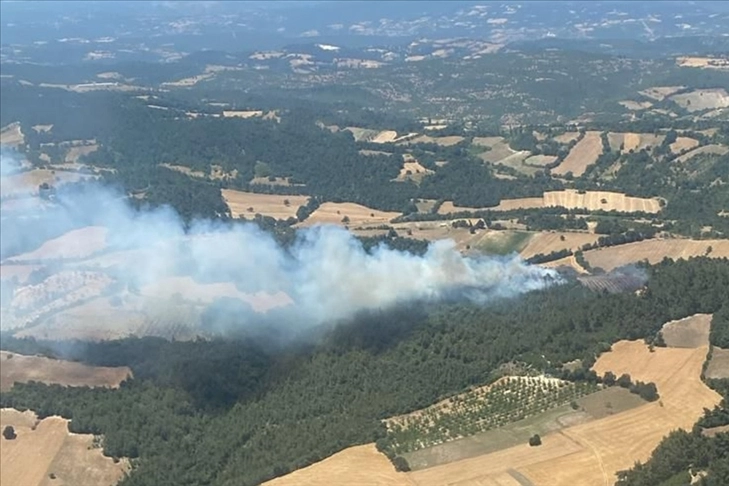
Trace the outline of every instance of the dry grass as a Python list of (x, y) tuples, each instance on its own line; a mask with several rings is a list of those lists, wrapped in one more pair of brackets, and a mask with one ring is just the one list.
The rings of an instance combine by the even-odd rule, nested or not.
[(622, 145), (623, 147), (622, 152), (637, 151), (660, 145), (665, 137), (665, 135), (657, 135), (650, 133), (616, 133), (610, 132), (608, 136), (609, 143), (611, 150), (618, 151)]
[(452, 136), (434, 137), (426, 135), (422, 135), (407, 141), (408, 144), (413, 143), (434, 143), (441, 146), (451, 146), (459, 143), (465, 139), (461, 136)]
[[(583, 254), (591, 266), (598, 267), (608, 271), (620, 266), (646, 260), (652, 264), (660, 262), (663, 258), (680, 259), (707, 255), (715, 258), (729, 257), (729, 240), (701, 240), (679, 239), (653, 239), (616, 246), (590, 250)], [(707, 251), (711, 246), (711, 252)]]
[[(50, 485), (96, 486), (115, 485), (129, 469), (128, 461), (122, 460), (116, 465), (111, 458), (103, 456), (101, 449), (93, 446), (93, 435), (70, 434), (67, 427), (68, 421), (59, 417), (49, 417), (39, 422), (32, 412), (21, 412), (11, 409), (1, 409), (0, 414), (0, 428), (11, 424), (16, 431), (17, 438), (10, 441), (3, 439), (0, 449), (0, 483), (9, 486), (43, 486)], [(52, 480), (48, 477), (51, 473), (56, 477)]]
[(620, 101), (619, 104), (627, 109), (635, 111), (647, 109), (653, 106), (652, 103), (647, 101), (639, 102), (628, 100)]
[(660, 209), (660, 204), (658, 200), (626, 196), (625, 194), (603, 191), (587, 191), (581, 194), (575, 190), (545, 192), (543, 197), (508, 199), (501, 200), (499, 205), (493, 207), (475, 208), (455, 206), (451, 201), (444, 202), (439, 209), (438, 214), (446, 214), (465, 211), (479, 211), (483, 210), (502, 211), (560, 206), (569, 209), (585, 209), (591, 211), (602, 210), (606, 211), (658, 213)]
[(604, 210), (609, 211), (613, 210), (623, 212), (632, 212), (641, 211), (649, 213), (656, 213), (660, 211), (660, 205), (658, 199), (650, 199), (627, 196), (621, 193), (617, 193), (604, 191), (586, 191), (583, 195), (575, 190), (544, 192), (544, 207), (559, 206), (571, 209), (586, 209), (590, 211)]
[(244, 111), (233, 110), (229, 111), (223, 111), (223, 117), (229, 118), (233, 117), (238, 118), (245, 118), (260, 117), (263, 115), (263, 111), (259, 110)]
[(24, 135), (22, 132), (21, 127), (19, 123), (13, 123), (0, 129), (0, 145), (16, 146), (24, 144)]
[(647, 97), (660, 101), (673, 94), (680, 90), (686, 88), (683, 86), (669, 86), (665, 87), (655, 87), (649, 88), (639, 92)]
[(399, 174), (397, 180), (401, 181), (410, 180), (419, 181), (426, 176), (434, 173), (435, 172), (422, 166), (418, 161), (413, 160), (404, 162)]
[(588, 274), (588, 272), (579, 264), (574, 256), (569, 256), (561, 259), (556, 260), (540, 264), (539, 265), (546, 268), (554, 268), (567, 267), (571, 268), (580, 274)]
[(68, 182), (76, 182), (92, 177), (74, 172), (60, 171), (53, 171), (45, 169), (35, 169), (30, 171), (18, 173), (0, 178), (0, 193), (3, 198), (11, 196), (30, 195), (38, 195), (38, 186), (45, 182), (51, 185), (56, 185)]
[(528, 157), (524, 160), (524, 164), (533, 166), (542, 167), (549, 165), (556, 161), (557, 157), (548, 155), (533, 155)]
[(344, 484), (356, 486), (411, 486), (415, 484), (403, 473), (397, 473), (387, 458), (378, 452), (373, 443), (349, 448), (317, 463), (280, 478), (263, 483), (266, 486), (340, 486)]
[(670, 144), (670, 148), (673, 153), (682, 153), (680, 152), (691, 150), (695, 148), (699, 145), (698, 141), (692, 138), (688, 137), (677, 137), (676, 141)]
[(575, 145), (559, 166), (552, 170), (552, 173), (559, 175), (564, 175), (570, 172), (576, 177), (580, 176), (586, 171), (587, 167), (595, 163), (598, 157), (602, 152), (602, 143), (599, 131), (588, 131), (582, 140)]
[(671, 96), (670, 99), (683, 108), (690, 112), (729, 107), (729, 94), (723, 89), (698, 89), (690, 92)]
[(708, 346), (709, 342), (709, 334), (712, 317), (710, 314), (695, 314), (695, 315), (682, 319), (665, 323), (662, 328), (661, 333), (667, 346), (675, 348), (694, 348), (702, 346)]
[[(346, 476), (348, 484), (406, 484), (425, 486), (457, 485), (461, 486), (504, 485), (609, 485), (615, 483), (617, 471), (632, 467), (636, 460), (645, 461), (664, 436), (676, 428), (689, 429), (702, 414), (704, 408), (711, 408), (720, 401), (720, 396), (701, 381), (700, 373), (707, 350), (706, 346), (691, 349), (657, 348), (651, 353), (644, 343), (623, 341), (613, 345), (612, 351), (604, 354), (597, 361), (593, 369), (600, 375), (610, 370), (617, 375), (628, 373), (636, 380), (655, 382), (661, 397), (659, 401), (642, 405), (627, 411), (573, 426), (542, 436), (542, 446), (534, 448), (524, 444), (487, 454), (405, 474), (392, 475), (392, 465), (377, 458), (372, 445), (350, 448), (314, 465), (269, 483), (273, 485), (302, 484), (340, 484)], [(361, 452), (369, 448), (368, 455)]]
[(346, 217), (350, 219), (347, 225), (354, 228), (360, 226), (368, 226), (387, 224), (393, 219), (401, 215), (400, 213), (375, 210), (355, 203), (341, 203), (325, 202), (305, 220), (300, 226), (306, 227), (318, 224), (329, 224), (346, 225), (342, 220)]
[(26, 356), (0, 350), (0, 390), (9, 390), (15, 382), (25, 383), (32, 380), (49, 384), (59, 384), (67, 386), (84, 386), (117, 388), (120, 383), (133, 374), (128, 367), (104, 367), (90, 366), (75, 362), (51, 359), (39, 356)]
[(576, 250), (586, 244), (594, 243), (597, 239), (598, 235), (588, 233), (566, 232), (540, 232), (533, 235), (526, 246), (520, 253), (523, 258), (529, 258), (535, 255), (540, 254), (546, 255), (552, 252), (567, 249)]
[(32, 126), (32, 129), (38, 133), (44, 133), (48, 132), (53, 128), (53, 124), (42, 125), (40, 124)]
[(729, 59), (713, 57), (698, 57), (683, 56), (675, 58), (677, 65), (681, 67), (687, 67), (708, 69), (729, 70)]
[(553, 138), (556, 142), (564, 144), (568, 144), (579, 137), (579, 132), (566, 132), (562, 134), (555, 137)]
[(104, 249), (106, 247), (108, 230), (106, 227), (98, 226), (89, 226), (78, 229), (72, 230), (56, 238), (46, 241), (36, 250), (13, 257), (8, 260), (16, 262), (43, 260), (72, 259), (84, 258)]
[[(240, 218), (252, 219), (257, 213), (262, 215), (284, 220), (295, 216), (299, 207), (306, 204), (308, 200), (308, 196), (291, 196), (281, 195), (259, 194), (227, 189), (222, 189), (222, 195), (231, 213), (231, 217)], [(286, 200), (290, 201), (288, 205), (284, 204)]]
[(683, 163), (696, 156), (705, 154), (720, 155), (724, 155), (729, 153), (729, 147), (722, 145), (714, 144), (710, 144), (705, 146), (699, 147), (684, 154), (673, 160), (679, 163)]
[(718, 379), (729, 378), (729, 349), (724, 349), (716, 347), (713, 347), (712, 356), (705, 373), (706, 378), (713, 379)]

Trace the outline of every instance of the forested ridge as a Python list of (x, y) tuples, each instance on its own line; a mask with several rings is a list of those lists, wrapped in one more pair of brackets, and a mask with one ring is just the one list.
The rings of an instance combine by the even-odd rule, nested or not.
[(123, 485), (208, 484), (254, 484), (311, 463), (351, 445), (374, 441), (384, 436), (380, 419), (421, 408), (473, 385), (491, 382), (499, 365), (516, 360), (553, 373), (560, 373), (559, 364), (581, 357), (587, 366), (616, 339), (653, 338), (664, 322), (700, 312), (715, 312), (722, 307), (729, 292), (729, 260), (699, 258), (680, 262), (666, 261), (648, 269), (650, 276), (646, 290), (640, 294), (598, 294), (576, 284), (567, 284), (484, 306), (461, 303), (420, 304), (361, 314), (332, 328), (323, 328), (298, 345), (281, 348), (255, 337), (239, 337), (236, 343), (218, 340), (178, 343), (149, 338), (85, 344), (64, 350), (53, 344), (3, 338), (3, 347), (26, 352), (33, 349), (62, 353), (67, 357), (99, 365), (129, 365), (137, 376), (117, 390), (70, 388), (37, 384), (18, 385), (0, 396), (0, 405), (37, 410), (41, 417), (56, 413), (71, 419), (71, 431), (104, 434), (104, 450), (107, 455), (134, 457), (134, 469)]

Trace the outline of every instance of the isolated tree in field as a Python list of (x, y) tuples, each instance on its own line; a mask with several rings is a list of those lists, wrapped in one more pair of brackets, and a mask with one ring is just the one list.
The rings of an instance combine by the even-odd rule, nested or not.
[(606, 371), (603, 378), (603, 383), (608, 386), (614, 386), (616, 382), (616, 378), (615, 374), (609, 371)]
[(342, 219), (341, 222), (345, 224), (349, 224), (350, 223), (350, 219), (349, 217), (345, 215)]
[(17, 436), (13, 427), (13, 426), (9, 425), (4, 428), (3, 433), (2, 433), (4, 438), (8, 440), (12, 440), (16, 438)]
[(539, 434), (534, 434), (529, 440), (529, 445), (535, 447), (533, 446), (538, 446), (542, 444)]

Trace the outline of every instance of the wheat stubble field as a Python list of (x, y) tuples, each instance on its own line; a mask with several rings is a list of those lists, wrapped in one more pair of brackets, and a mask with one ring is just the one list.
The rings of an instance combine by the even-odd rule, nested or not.
[[(612, 350), (599, 358), (593, 369), (601, 375), (610, 370), (617, 375), (628, 373), (635, 380), (655, 382), (661, 396), (660, 400), (594, 421), (570, 427), (543, 437), (541, 446), (534, 448), (524, 444), (476, 457), (413, 472), (396, 474), (388, 461), (376, 461), (372, 455), (355, 454), (351, 448), (334, 455), (326, 460), (266, 484), (278, 486), (309, 484), (336, 484), (344, 478), (353, 478), (351, 484), (410, 484), (416, 486), (435, 486), (518, 485), (553, 486), (570, 484), (613, 485), (618, 471), (632, 467), (636, 460), (645, 461), (664, 436), (676, 428), (690, 429), (706, 408), (710, 408), (719, 403), (721, 397), (700, 380), (701, 369), (709, 346), (705, 343), (693, 348), (656, 348), (652, 353), (642, 341), (622, 341), (613, 345)], [(368, 471), (367, 479), (341, 474), (357, 470)]]

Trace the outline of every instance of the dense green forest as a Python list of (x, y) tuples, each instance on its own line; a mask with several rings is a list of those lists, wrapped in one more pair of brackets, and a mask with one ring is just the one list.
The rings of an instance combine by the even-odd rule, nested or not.
[(309, 333), (299, 344), (282, 348), (258, 337), (242, 336), (234, 343), (217, 340), (180, 343), (148, 338), (85, 344), (64, 350), (53, 343), (36, 343), (3, 338), (3, 347), (27, 352), (33, 348), (98, 365), (130, 365), (136, 377), (117, 390), (74, 388), (36, 384), (18, 385), (0, 396), (0, 405), (34, 409), (42, 416), (56, 413), (72, 419), (72, 431), (105, 434), (104, 450), (107, 455), (134, 457), (134, 470), (123, 485), (204, 484), (254, 484), (319, 460), (350, 445), (377, 440), (385, 434), (380, 419), (420, 408), (472, 385), (490, 382), (498, 366), (517, 359), (549, 372), (560, 373), (559, 364), (581, 357), (587, 366), (615, 340), (653, 337), (665, 321), (700, 312), (715, 312), (724, 304), (729, 290), (729, 260), (698, 259), (676, 262), (667, 261), (649, 268), (650, 278), (644, 294), (597, 294), (577, 284), (565, 284), (521, 297), (516, 306), (513, 300), (498, 301), (483, 307), (465, 303), (415, 304), (389, 310), (363, 313), (349, 321)]

